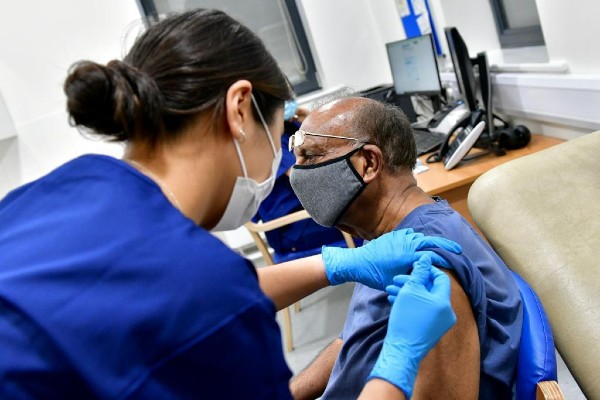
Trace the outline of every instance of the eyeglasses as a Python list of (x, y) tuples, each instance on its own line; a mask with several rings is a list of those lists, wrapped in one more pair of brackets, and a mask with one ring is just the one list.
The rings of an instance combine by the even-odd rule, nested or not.
[(313, 133), (302, 130), (299, 130), (289, 137), (289, 152), (293, 151), (294, 148), (303, 145), (304, 141), (306, 135), (311, 136), (333, 138), (342, 139), (354, 141), (364, 143), (368, 143), (356, 138), (340, 136), (323, 134)]

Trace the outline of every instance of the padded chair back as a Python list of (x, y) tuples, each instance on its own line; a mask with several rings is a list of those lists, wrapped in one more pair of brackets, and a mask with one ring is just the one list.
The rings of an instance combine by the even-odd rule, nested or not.
[(557, 381), (557, 367), (553, 337), (551, 328), (541, 302), (531, 287), (517, 274), (512, 272), (520, 292), (523, 306), (523, 324), (517, 369), (516, 390), (518, 400), (535, 400), (537, 384), (544, 381)]
[(468, 199), (469, 209), (477, 225), (503, 260), (530, 284), (545, 306), (548, 318), (552, 325), (556, 347), (585, 396), (592, 399), (600, 399), (600, 132), (585, 135), (531, 155), (508, 162), (485, 173), (472, 185)]

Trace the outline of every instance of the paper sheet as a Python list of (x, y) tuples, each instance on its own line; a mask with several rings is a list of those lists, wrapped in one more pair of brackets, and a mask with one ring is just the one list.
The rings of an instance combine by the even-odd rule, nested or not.
[(401, 18), (405, 17), (410, 15), (410, 10), (408, 4), (408, 0), (396, 0), (396, 5)]
[(421, 15), (419, 14), (427, 13), (427, 9), (425, 4), (425, 0), (412, 0), (413, 10), (415, 15)]
[(420, 159), (417, 159), (417, 162), (415, 167), (413, 170), (413, 172), (415, 175), (423, 172), (429, 170), (429, 167), (425, 166), (421, 161)]
[(432, 32), (428, 14), (427, 11), (416, 18), (416, 22), (422, 35), (428, 34)]

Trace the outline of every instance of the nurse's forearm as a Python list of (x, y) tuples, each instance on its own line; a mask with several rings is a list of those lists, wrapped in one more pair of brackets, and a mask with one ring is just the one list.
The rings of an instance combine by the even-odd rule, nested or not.
[(368, 400), (372, 399), (383, 400), (405, 400), (406, 398), (404, 392), (392, 384), (384, 380), (380, 379), (371, 379), (366, 384), (358, 398), (358, 400)]
[(261, 288), (267, 296), (271, 298), (275, 304), (278, 311), (329, 285), (321, 255), (313, 256), (276, 265), (259, 268), (257, 271)]

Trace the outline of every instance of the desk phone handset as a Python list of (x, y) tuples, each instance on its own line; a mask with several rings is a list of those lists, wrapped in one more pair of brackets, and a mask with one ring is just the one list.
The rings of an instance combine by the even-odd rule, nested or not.
[(466, 155), (473, 146), (485, 128), (485, 121), (481, 121), (474, 127), (470, 125), (464, 128), (460, 128), (455, 138), (452, 143), (448, 143), (448, 139), (445, 143), (447, 147), (446, 154), (442, 155), (444, 165), (446, 170), (449, 170), (455, 167)]
[(441, 146), (439, 152), (433, 154), (427, 158), (426, 162), (436, 162), (443, 161), (446, 171), (454, 168), (466, 155), (473, 146), (485, 128), (485, 123), (483, 120), (483, 113), (480, 109), (470, 114), (470, 118), (465, 119), (455, 126), (446, 137), (444, 142)]

